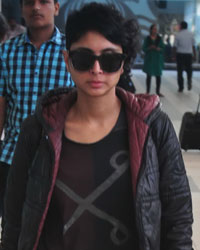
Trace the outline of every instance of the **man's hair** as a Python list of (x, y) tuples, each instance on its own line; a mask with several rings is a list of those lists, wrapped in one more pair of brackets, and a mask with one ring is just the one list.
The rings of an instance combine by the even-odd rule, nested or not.
[(187, 29), (188, 25), (186, 21), (182, 21), (180, 24), (181, 29)]
[(124, 63), (124, 72), (122, 76), (126, 78), (130, 75), (130, 71), (137, 53), (139, 42), (139, 26), (136, 20), (132, 19), (126, 20), (120, 13), (113, 5), (108, 4), (104, 4), (92, 2), (84, 5), (82, 9), (74, 11), (69, 14), (66, 24), (65, 28), (66, 42), (66, 49), (70, 50), (71, 45), (78, 40), (89, 31), (94, 31), (99, 33), (105, 37), (108, 40), (113, 43), (121, 46), (124, 54), (127, 56)]
[[(22, 6), (24, 0), (20, 0), (20, 5)], [(57, 3), (58, 1), (59, 0), (54, 0), (54, 3)]]

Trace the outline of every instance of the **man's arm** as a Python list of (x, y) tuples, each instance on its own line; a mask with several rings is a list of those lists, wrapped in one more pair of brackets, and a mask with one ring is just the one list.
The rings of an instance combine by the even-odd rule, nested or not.
[(0, 97), (0, 138), (1, 138), (4, 126), (5, 117), (6, 111), (6, 98), (1, 96)]
[(12, 250), (23, 249), (18, 246), (19, 236), (21, 232), (22, 214), (27, 190), (28, 172), (36, 153), (41, 137), (42, 129), (38, 121), (33, 116), (29, 116), (22, 124), (19, 136), (14, 155), (12, 163), (10, 167), (9, 173), (7, 181), (7, 187), (5, 197), (5, 222), (4, 231), (2, 239), (2, 249), (0, 246), (0, 250)]

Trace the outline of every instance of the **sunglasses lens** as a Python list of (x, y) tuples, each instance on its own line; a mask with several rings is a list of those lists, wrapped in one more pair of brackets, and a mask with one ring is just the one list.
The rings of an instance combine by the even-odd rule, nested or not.
[(95, 60), (93, 55), (92, 54), (85, 51), (72, 51), (71, 53), (70, 51), (70, 56), (72, 64), (75, 70), (82, 71), (86, 71), (90, 69), (93, 65)]
[(106, 54), (102, 54), (99, 60), (100, 61), (100, 65), (103, 71), (110, 73), (115, 72), (119, 70), (122, 64), (122, 62), (125, 58), (126, 57), (122, 54), (116, 53), (108, 53)]

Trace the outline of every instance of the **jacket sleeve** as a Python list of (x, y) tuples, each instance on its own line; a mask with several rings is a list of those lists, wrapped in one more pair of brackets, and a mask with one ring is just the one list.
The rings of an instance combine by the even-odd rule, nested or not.
[(11, 166), (8, 178), (6, 194), (5, 199), (5, 227), (3, 235), (2, 244), (2, 250), (18, 250), (18, 239), (20, 234), (21, 226), (21, 221), (23, 204), (25, 199), (26, 187), (28, 175), (28, 171), (38, 144), (37, 142), (39, 135), (38, 129), (34, 125), (35, 122), (32, 122), (33, 118), (31, 117), (26, 120), (22, 125), (21, 131), (19, 136), (14, 155), (13, 162)]
[(157, 149), (160, 172), (160, 196), (162, 209), (161, 222), (161, 250), (192, 250), (192, 225), (193, 221), (192, 208), (192, 202), (190, 189), (182, 156), (180, 146), (172, 124), (166, 114), (161, 113), (161, 117), (156, 120), (153, 132), (154, 141)]

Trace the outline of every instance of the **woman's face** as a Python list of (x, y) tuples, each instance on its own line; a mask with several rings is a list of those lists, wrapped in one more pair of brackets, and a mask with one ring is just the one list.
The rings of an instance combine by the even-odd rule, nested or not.
[[(94, 60), (89, 69), (85, 69), (81, 71), (77, 70), (76, 61), (73, 62), (73, 58), (69, 55), (74, 53), (80, 52), (84, 55), (85, 52), (85, 57), (83, 56), (85, 61), (85, 65), (87, 65), (91, 54), (97, 56), (103, 55), (104, 59), (104, 65), (106, 64), (105, 59), (106, 58), (110, 59), (110, 55), (117, 58), (120, 57), (123, 52), (121, 46), (113, 43), (106, 39), (104, 36), (97, 32), (93, 31), (90, 31), (85, 34), (76, 42), (71, 45), (70, 52), (65, 52), (65, 59), (68, 71), (71, 73), (71, 76), (76, 85), (78, 93), (89, 96), (100, 96), (105, 95), (109, 93), (115, 94), (115, 87), (118, 82), (123, 71), (123, 60), (119, 61), (118, 68), (113, 72), (108, 73), (101, 68), (106, 66), (101, 66), (98, 60)], [(78, 54), (75, 60), (78, 60)], [(109, 65), (107, 63), (107, 68)]]

